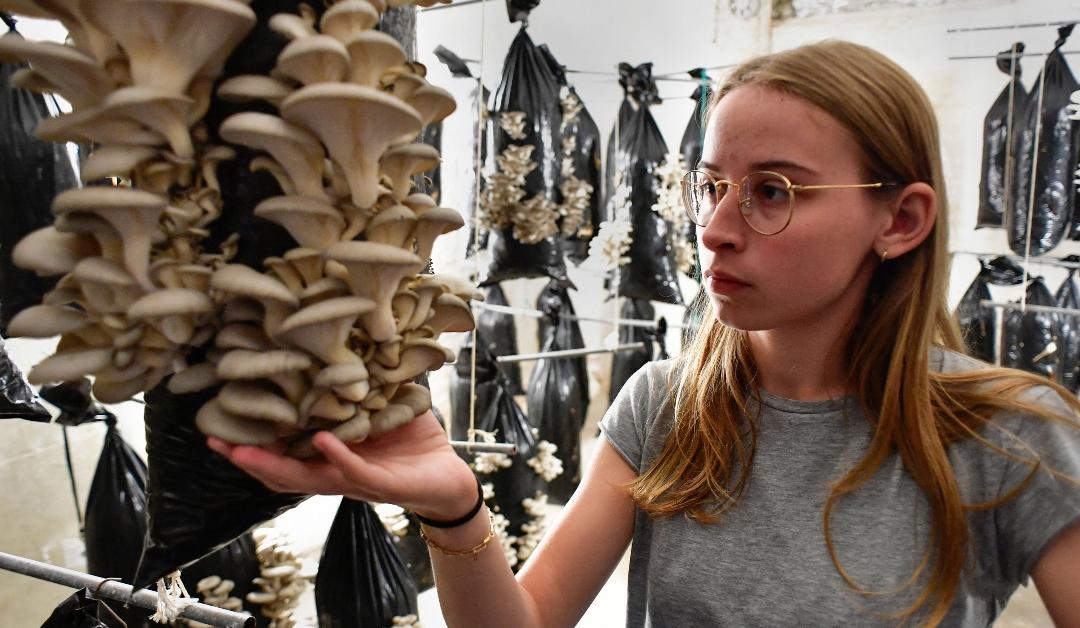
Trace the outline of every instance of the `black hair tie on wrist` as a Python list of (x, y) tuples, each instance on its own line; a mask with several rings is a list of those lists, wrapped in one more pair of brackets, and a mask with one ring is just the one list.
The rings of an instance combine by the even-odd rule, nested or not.
[(426, 518), (416, 513), (412, 513), (421, 523), (430, 527), (445, 529), (458, 527), (467, 523), (475, 517), (484, 504), (484, 495), (483, 488), (479, 479), (477, 477), (478, 499), (476, 503), (469, 513), (462, 517), (451, 521), (439, 521)]

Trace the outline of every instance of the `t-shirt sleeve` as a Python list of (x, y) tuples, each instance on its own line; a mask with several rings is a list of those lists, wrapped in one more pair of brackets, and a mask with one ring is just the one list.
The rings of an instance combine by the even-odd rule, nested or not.
[[(1039, 401), (1058, 414), (1071, 419), (1072, 425), (1034, 417), (1019, 417), (1011, 430), (1023, 443), (1017, 443), (1010, 438), (1006, 447), (1010, 452), (1026, 458), (1038, 457), (1042, 465), (1030, 483), (1016, 498), (1005, 503), (995, 511), (1004, 577), (1016, 583), (1026, 583), (1030, 572), (1050, 542), (1065, 529), (1080, 522), (1080, 430), (1077, 426), (1080, 418), (1057, 393), (1047, 388), (1039, 397)], [(1002, 496), (1021, 484), (1031, 472), (1031, 465), (1005, 458), (1006, 463), (1000, 491)]]
[(646, 433), (646, 422), (649, 416), (651, 401), (651, 380), (654, 363), (647, 363), (632, 375), (623, 386), (601, 420), (599, 427), (609, 443), (632, 467), (640, 473)]

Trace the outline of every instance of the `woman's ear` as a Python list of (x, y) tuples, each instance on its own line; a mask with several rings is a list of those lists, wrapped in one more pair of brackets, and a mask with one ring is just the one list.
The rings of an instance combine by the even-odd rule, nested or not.
[(890, 218), (875, 240), (875, 250), (882, 259), (891, 259), (907, 253), (921, 244), (929, 234), (937, 220), (938, 206), (937, 195), (933, 188), (926, 183), (918, 182), (907, 185), (890, 203)]

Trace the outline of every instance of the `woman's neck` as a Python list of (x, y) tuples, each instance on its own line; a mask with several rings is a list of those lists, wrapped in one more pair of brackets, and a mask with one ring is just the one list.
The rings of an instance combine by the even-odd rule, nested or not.
[(769, 393), (791, 399), (811, 401), (841, 398), (852, 393), (844, 348), (851, 327), (841, 320), (822, 319), (797, 328), (757, 331), (749, 332), (749, 341), (758, 374), (758, 385)]

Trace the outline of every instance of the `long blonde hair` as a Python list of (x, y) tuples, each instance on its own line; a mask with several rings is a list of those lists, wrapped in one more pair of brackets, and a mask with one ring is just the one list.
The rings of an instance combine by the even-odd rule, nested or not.
[[(928, 358), (932, 344), (963, 352), (959, 329), (946, 304), (949, 264), (946, 201), (936, 120), (929, 99), (913, 78), (891, 60), (869, 48), (846, 42), (828, 41), (754, 59), (735, 69), (714, 95), (710, 108), (739, 86), (762, 85), (798, 96), (827, 112), (853, 133), (861, 148), (867, 180), (925, 182), (936, 191), (941, 217), (925, 241), (909, 253), (880, 265), (872, 279), (861, 314), (844, 348), (850, 386), (876, 427), (869, 448), (859, 463), (832, 486), (823, 511), (824, 537), (835, 567), (851, 588), (866, 594), (837, 561), (829, 520), (837, 502), (869, 481), (887, 458), (895, 452), (931, 504), (932, 527), (923, 560), (908, 582), (911, 587), (926, 570), (930, 573), (915, 602), (894, 618), (910, 619), (918, 612), (926, 623), (936, 626), (946, 615), (957, 590), (969, 544), (968, 511), (996, 507), (1016, 495), (1027, 481), (993, 504), (964, 504), (947, 454), (950, 443), (972, 437), (1009, 458), (1020, 459), (987, 441), (979, 432), (999, 412), (1011, 410), (1068, 422), (1020, 396), (1033, 386), (1050, 385), (1079, 413), (1080, 403), (1067, 390), (1041, 377), (1008, 369), (993, 368), (950, 374), (931, 371)], [(757, 393), (756, 370), (745, 332), (726, 327), (706, 312), (699, 331), (673, 371), (675, 423), (660, 454), (629, 487), (636, 504), (655, 518), (683, 513), (700, 522), (716, 521), (745, 491), (756, 448), (757, 428), (750, 409)], [(1036, 459), (1022, 459), (1032, 467), (1029, 481), (1040, 468)]]

